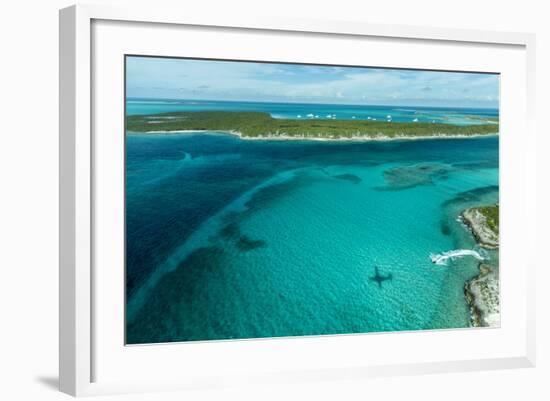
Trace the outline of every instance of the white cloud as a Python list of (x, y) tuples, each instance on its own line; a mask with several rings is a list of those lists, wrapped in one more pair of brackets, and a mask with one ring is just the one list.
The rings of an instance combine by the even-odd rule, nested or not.
[(277, 64), (150, 58), (128, 58), (127, 63), (127, 83), (129, 96), (158, 97), (187, 97), (208, 96), (212, 99), (245, 100), (300, 101), (373, 103), (396, 102), (479, 104), (494, 105), (498, 103), (498, 75), (423, 71), (334, 67)]

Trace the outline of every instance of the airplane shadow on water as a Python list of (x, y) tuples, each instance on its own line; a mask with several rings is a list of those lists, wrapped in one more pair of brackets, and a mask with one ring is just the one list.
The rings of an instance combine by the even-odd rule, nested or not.
[(392, 273), (388, 273), (387, 275), (382, 275), (380, 274), (378, 266), (375, 266), (375, 275), (371, 277), (369, 277), (369, 280), (376, 282), (378, 284), (379, 288), (382, 288), (382, 283), (385, 281), (392, 281), (393, 277)]

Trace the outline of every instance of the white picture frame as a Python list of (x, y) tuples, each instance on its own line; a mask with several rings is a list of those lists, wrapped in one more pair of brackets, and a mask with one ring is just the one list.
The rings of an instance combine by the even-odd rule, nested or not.
[[(535, 134), (532, 127), (534, 107), (534, 34), (493, 32), (391, 25), (377, 25), (359, 22), (326, 21), (265, 18), (226, 20), (220, 16), (187, 15), (185, 11), (150, 8), (113, 8), (106, 6), (79, 5), (60, 10), (60, 341), (60, 391), (76, 396), (113, 393), (227, 386), (248, 383), (270, 383), (489, 369), (496, 369), (535, 366), (534, 278), (534, 258), (529, 250), (534, 242), (535, 200)], [(106, 331), (115, 330), (115, 324), (101, 317), (101, 306), (96, 307), (94, 297), (104, 279), (93, 272), (99, 256), (94, 253), (94, 239), (97, 234), (98, 220), (95, 175), (100, 163), (107, 163), (112, 154), (94, 140), (95, 94), (92, 79), (95, 70), (102, 68), (94, 57), (104, 41), (93, 41), (94, 24), (103, 21), (112, 24), (131, 23), (138, 25), (116, 27), (116, 31), (134, 29), (136, 34), (145, 25), (165, 28), (190, 27), (237, 32), (294, 35), (328, 38), (332, 36), (357, 40), (372, 38), (391, 42), (403, 40), (444, 46), (512, 49), (509, 56), (518, 66), (513, 83), (518, 88), (516, 102), (525, 112), (502, 123), (523, 133), (520, 139), (509, 135), (501, 144), (502, 171), (501, 182), (510, 182), (509, 188), (521, 184), (523, 191), (502, 190), (502, 196), (514, 201), (502, 206), (502, 221), (509, 220), (508, 226), (523, 230), (524, 240), (503, 256), (517, 261), (519, 253), (523, 254), (517, 292), (506, 292), (506, 285), (501, 293), (503, 308), (517, 303), (516, 321), (491, 331), (459, 330), (444, 333), (424, 332), (397, 336), (390, 333), (365, 336), (334, 336), (322, 339), (316, 338), (241, 341), (202, 345), (184, 350), (190, 358), (209, 357), (221, 351), (235, 359), (242, 355), (247, 362), (246, 352), (262, 355), (268, 360), (277, 351), (290, 358), (272, 362), (276, 369), (237, 369), (231, 374), (231, 364), (209, 376), (200, 369), (185, 378), (144, 375), (133, 380), (132, 371), (126, 376), (107, 375), (104, 381), (95, 358), (108, 362), (118, 369), (131, 361), (157, 362), (173, 353), (169, 345), (149, 346), (145, 354), (134, 350), (126, 361), (111, 359), (103, 340)], [(331, 348), (335, 352), (347, 342), (363, 347), (368, 342), (389, 340), (403, 346), (436, 343), (445, 335), (447, 341), (477, 341), (484, 335), (484, 341), (508, 341), (510, 352), (502, 346), (485, 353), (476, 351), (462, 358), (442, 355), (441, 359), (419, 360), (414, 354), (401, 358), (372, 357), (377, 361), (369, 361), (359, 354), (356, 359), (331, 359)], [(326, 358), (318, 365), (298, 364), (291, 361), (298, 349), (305, 350), (298, 358), (314, 355), (323, 347), (328, 350)], [(105, 297), (113, 297), (116, 289), (105, 289)], [(515, 238), (503, 236), (504, 247)], [(503, 91), (502, 97), (511, 96), (511, 91)], [(119, 34), (113, 45), (124, 40)], [(498, 337), (508, 331), (509, 337)], [(515, 160), (515, 170), (510, 169)]]

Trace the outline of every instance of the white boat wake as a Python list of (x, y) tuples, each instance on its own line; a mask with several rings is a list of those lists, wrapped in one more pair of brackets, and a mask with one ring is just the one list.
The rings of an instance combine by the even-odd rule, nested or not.
[(438, 254), (431, 253), (430, 258), (433, 263), (437, 265), (447, 265), (447, 261), (450, 260), (452, 261), (459, 258), (470, 256), (480, 261), (488, 260), (488, 256), (484, 252), (480, 251), (464, 249), (458, 249), (445, 252)]

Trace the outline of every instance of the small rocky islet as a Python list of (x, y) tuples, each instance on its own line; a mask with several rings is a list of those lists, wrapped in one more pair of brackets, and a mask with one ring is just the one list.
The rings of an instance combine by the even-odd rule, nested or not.
[[(474, 327), (498, 327), (500, 323), (499, 278), (499, 274), (498, 267), (482, 262), (479, 265), (479, 274), (465, 283), (464, 291), (466, 300), (469, 306), (471, 317), (471, 325)], [(460, 214), (460, 218), (469, 229), (480, 247), (487, 249), (498, 249), (499, 245), (499, 206), (498, 203), (494, 205), (468, 208)]]

